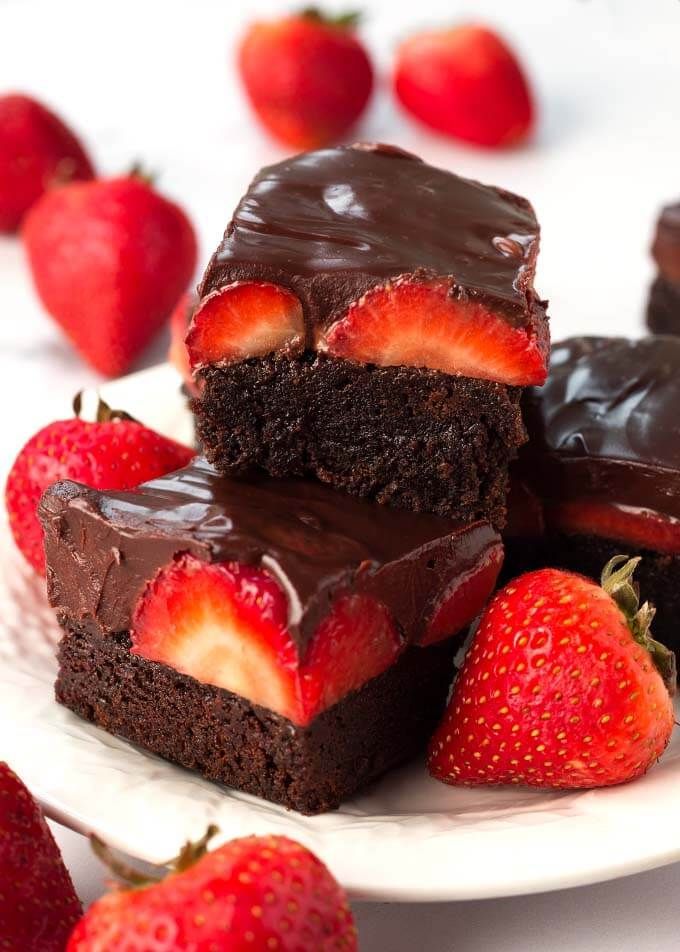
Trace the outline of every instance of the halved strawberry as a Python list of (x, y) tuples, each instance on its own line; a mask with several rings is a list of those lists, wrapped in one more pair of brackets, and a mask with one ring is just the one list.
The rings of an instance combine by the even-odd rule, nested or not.
[(548, 528), (574, 534), (594, 535), (661, 552), (674, 553), (680, 552), (680, 520), (647, 510), (587, 500), (577, 500), (544, 507), (545, 521)]
[(142, 596), (133, 619), (132, 652), (147, 659), (163, 663), (198, 680), (228, 690), (304, 726), (319, 713), (388, 668), (405, 647), (386, 609), (369, 596), (351, 595), (340, 597), (329, 614), (319, 625), (302, 662), (287, 628), (288, 600), (277, 582), (263, 569), (237, 563), (206, 563), (186, 554), (161, 570)]
[(418, 643), (428, 645), (445, 639), (457, 633), (470, 624), (481, 612), (490, 594), (493, 590), (503, 562), (503, 546), (499, 544), (490, 548), (483, 559), (467, 572), (456, 577), (438, 600), (424, 634)]
[(209, 294), (200, 304), (193, 317), (186, 341), (192, 369), (196, 370), (211, 364), (233, 362), (252, 357), (263, 356), (281, 350), (293, 351), (303, 346), (305, 331), (301, 302), (293, 293), (274, 284), (263, 282), (237, 282)]
[(403, 644), (389, 612), (383, 604), (366, 595), (350, 594), (338, 599), (330, 613), (317, 627), (301, 668), (301, 685), (304, 708), (307, 713), (317, 712), (330, 707), (351, 691), (357, 689), (368, 680), (367, 671), (373, 677), (389, 668), (401, 652)]
[(414, 366), (520, 386), (543, 383), (547, 377), (548, 341), (533, 331), (513, 326), (479, 302), (463, 296), (456, 296), (456, 287), (452, 280), (445, 278), (418, 280), (407, 276), (372, 289), (350, 306), (346, 314), (328, 329), (318, 346), (331, 355), (381, 366)]

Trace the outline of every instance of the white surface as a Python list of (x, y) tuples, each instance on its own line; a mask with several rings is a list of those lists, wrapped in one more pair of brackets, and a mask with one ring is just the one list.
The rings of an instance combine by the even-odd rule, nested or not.
[[(551, 298), (555, 338), (572, 331), (637, 331), (650, 269), (646, 253), (657, 205), (679, 194), (680, 119), (677, 106), (680, 5), (674, 0), (554, 0), (550, 2), (494, 0), (423, 0), (418, 6), (386, 0), (362, 3), (371, 15), (364, 32), (385, 65), (396, 40), (415, 26), (466, 14), (495, 21), (519, 46), (539, 88), (544, 120), (532, 149), (506, 155), (483, 155), (430, 136), (398, 114), (386, 95), (378, 98), (357, 136), (395, 141), (455, 170), (522, 191), (534, 201), (542, 222), (544, 240), (538, 275), (540, 290)], [(247, 114), (229, 72), (229, 48), (244, 18), (288, 3), (226, 3), (222, 0), (186, 0), (161, 4), (122, 0), (112, 7), (75, 0), (0, 0), (0, 88), (23, 88), (51, 101), (82, 131), (102, 169), (112, 173), (139, 156), (161, 171), (161, 186), (184, 202), (199, 225), (205, 256), (220, 235), (229, 212), (256, 167), (283, 154), (261, 136)], [(536, 897), (437, 906), (361, 907), (362, 952), (477, 950), (515, 952), (622, 950), (665, 952), (677, 949), (676, 896), (680, 887), (679, 866), (609, 884)], [(0, 474), (22, 441), (57, 412), (65, 412), (74, 390), (97, 380), (71, 353), (34, 300), (17, 243), (0, 240), (0, 404), (2, 411)], [(89, 899), (97, 890), (84, 847), (68, 833), (68, 857), (75, 863), (79, 886)], [(652, 804), (646, 824), (657, 824)]]
[[(77, 718), (52, 699), (56, 667), (54, 649), (59, 633), (38, 580), (15, 551), (7, 528), (0, 525), (0, 619), (0, 723), (13, 726), (0, 736), (0, 759), (7, 760), (53, 816), (84, 832), (93, 832), (124, 851), (156, 863), (177, 852), (177, 843), (196, 838), (213, 822), (224, 840), (249, 833), (282, 832), (305, 843), (326, 861), (340, 880), (356, 897), (416, 901), (496, 897), (535, 892), (589, 883), (662, 865), (680, 858), (680, 733), (655, 769), (639, 781), (618, 788), (567, 793), (520, 789), (450, 788), (431, 779), (420, 761), (394, 772), (334, 812), (309, 819), (249, 796), (223, 789), (149, 755)], [(190, 422), (175, 373), (168, 365), (117, 381), (103, 389), (105, 398), (164, 432), (179, 436)], [(647, 822), (653, 808), (654, 824)]]

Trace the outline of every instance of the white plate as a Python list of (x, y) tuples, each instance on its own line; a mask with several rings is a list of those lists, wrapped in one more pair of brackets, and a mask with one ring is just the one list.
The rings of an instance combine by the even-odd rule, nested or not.
[[(309, 819), (245, 795), (222, 789), (145, 753), (80, 720), (54, 702), (52, 692), (56, 668), (53, 649), (59, 634), (40, 585), (16, 554), (6, 526), (0, 526), (0, 758), (9, 761), (54, 817), (83, 832), (93, 831), (126, 852), (154, 862), (169, 858), (185, 838), (200, 836), (208, 823), (216, 822), (225, 838), (251, 833), (278, 832), (295, 837), (317, 852), (355, 896), (377, 899), (426, 900), (474, 899), (535, 892), (599, 881), (666, 864), (680, 858), (680, 742), (676, 741), (648, 777), (622, 788), (576, 793), (543, 793), (526, 790), (468, 790), (445, 787), (429, 778), (420, 762), (393, 773), (336, 812)], [(107, 399), (180, 439), (191, 429), (173, 370), (164, 366), (103, 387)]]

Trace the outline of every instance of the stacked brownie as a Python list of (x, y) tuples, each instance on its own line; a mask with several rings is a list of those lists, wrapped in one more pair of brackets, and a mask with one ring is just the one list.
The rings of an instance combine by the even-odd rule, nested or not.
[(647, 312), (647, 324), (652, 333), (680, 335), (680, 202), (663, 208), (658, 220), (652, 248), (652, 255), (657, 267), (657, 274), (650, 290)]
[(57, 698), (84, 718), (209, 778), (309, 814), (330, 808), (423, 747), (441, 714), (452, 677), (454, 651), (493, 588), (504, 556), (498, 531), (504, 524), (509, 463), (526, 437), (519, 408), (522, 389), (545, 379), (548, 344), (546, 309), (532, 289), (539, 226), (525, 200), (436, 169), (391, 146), (354, 146), (303, 154), (260, 172), (244, 197), (204, 277), (186, 341), (197, 385), (193, 406), (204, 455), (181, 471), (124, 492), (99, 492), (68, 481), (52, 486), (42, 501), (50, 597), (63, 628)]
[(514, 467), (509, 524), (505, 533), (507, 576), (547, 565), (564, 567), (598, 578), (606, 562), (617, 553), (643, 557), (636, 573), (642, 593), (658, 608), (653, 627), (655, 636), (680, 656), (680, 631), (677, 626), (680, 595), (680, 338), (660, 335), (635, 340), (601, 337), (572, 338), (553, 346), (549, 379), (543, 388), (530, 388), (523, 400), (529, 439)]

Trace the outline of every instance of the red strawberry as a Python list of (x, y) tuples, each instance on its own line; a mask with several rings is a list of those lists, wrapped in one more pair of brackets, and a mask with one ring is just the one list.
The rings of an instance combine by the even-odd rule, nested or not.
[(197, 302), (193, 294), (185, 293), (179, 300), (170, 317), (170, 328), (171, 340), (168, 352), (168, 359), (180, 374), (186, 388), (193, 396), (197, 391), (193, 380), (187, 347), (185, 340)]
[(42, 532), (37, 516), (37, 507), (43, 492), (50, 485), (60, 479), (71, 479), (98, 489), (128, 489), (186, 465), (195, 454), (194, 450), (166, 438), (100, 402), (97, 422), (87, 422), (77, 417), (52, 423), (35, 434), (20, 451), (7, 478), (5, 498), (11, 528), (16, 544), (31, 565), (41, 573), (45, 572)]
[(607, 503), (577, 500), (554, 505), (546, 505), (544, 511), (545, 523), (550, 529), (570, 533), (584, 533), (622, 541), (637, 547), (672, 553), (680, 553), (680, 526), (677, 521), (647, 510), (631, 509)]
[(197, 252), (194, 231), (183, 210), (160, 195), (143, 178), (134, 176), (72, 184), (49, 192), (29, 211), (22, 230), (33, 278), (45, 308), (66, 333), (82, 357), (106, 376), (124, 373), (164, 323), (193, 275)]
[(283, 142), (299, 150), (318, 148), (338, 139), (355, 124), (369, 100), (373, 83), (372, 66), (366, 51), (353, 32), (358, 17), (352, 15), (331, 19), (313, 8), (274, 21), (254, 22), (242, 39), (238, 54), (239, 71), (248, 97), (255, 112), (268, 131)]
[(139, 602), (134, 616), (132, 633), (133, 653), (167, 665), (202, 682), (214, 684), (303, 725), (351, 691), (385, 671), (405, 647), (385, 607), (365, 595), (347, 595), (337, 599), (329, 615), (318, 626), (302, 660), (288, 630), (288, 603), (282, 588), (267, 572), (257, 567), (235, 563), (206, 563), (186, 554), (160, 571)]
[(0, 948), (9, 952), (63, 952), (69, 935), (82, 911), (70, 877), (40, 808), (24, 785), (5, 763), (0, 763)]
[(534, 104), (524, 72), (511, 49), (493, 31), (478, 25), (463, 25), (453, 28), (417, 34), (404, 42), (398, 52), (394, 78), (395, 93), (405, 108), (428, 126), (464, 141), (487, 147), (499, 147), (515, 145), (527, 137), (534, 123)]
[(77, 138), (57, 116), (36, 100), (22, 94), (8, 94), (0, 97), (0, 232), (11, 232), (17, 229), (24, 215), (49, 187), (72, 180), (93, 178), (94, 172), (90, 160)]
[[(146, 880), (135, 872), (107, 860), (120, 875), (129, 879), (134, 888), (120, 888), (94, 903), (74, 930), (66, 952), (208, 952), (268, 952), (357, 952), (356, 931), (345, 893), (322, 862), (304, 847), (282, 836), (253, 836), (234, 840), (207, 854), (204, 845), (217, 831), (212, 827), (200, 843), (186, 845), (165, 879)], [(105, 850), (99, 845), (98, 851), (106, 856)]]
[(199, 369), (213, 363), (236, 361), (250, 357), (261, 356), (283, 349), (290, 351), (301, 349), (304, 343), (305, 331), (301, 302), (292, 292), (271, 283), (236, 282), (209, 295), (201, 303), (195, 313), (186, 339), (186, 343), (192, 368)]
[(463, 630), (477, 618), (484, 607), (490, 594), (494, 589), (503, 561), (503, 548), (500, 543), (489, 548), (484, 557), (475, 567), (457, 576), (436, 602), (423, 636), (418, 643), (428, 645), (445, 639)]
[(455, 685), (450, 704), (430, 746), (429, 768), (434, 777), (451, 784), (517, 784), (561, 788), (599, 787), (626, 782), (646, 773), (668, 745), (675, 717), (669, 689), (675, 685), (675, 658), (668, 650), (650, 638), (649, 626), (655, 611), (646, 603), (640, 608), (631, 576), (639, 560), (618, 556), (604, 568), (601, 587), (579, 575), (548, 568), (519, 577), (498, 593), (485, 612)]
[(480, 302), (457, 299), (453, 282), (445, 277), (422, 281), (406, 277), (372, 289), (350, 307), (346, 314), (329, 328), (318, 347), (331, 355), (383, 366), (403, 365), (421, 367), (514, 385), (542, 384), (546, 379), (549, 344), (546, 330), (516, 328), (491, 312)]

